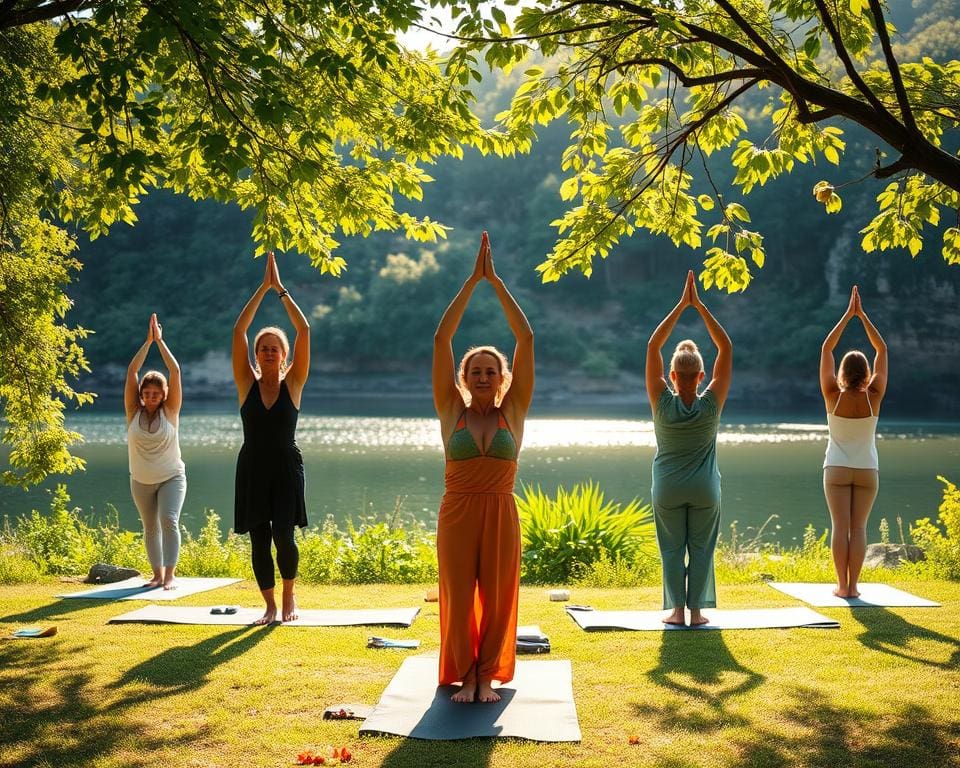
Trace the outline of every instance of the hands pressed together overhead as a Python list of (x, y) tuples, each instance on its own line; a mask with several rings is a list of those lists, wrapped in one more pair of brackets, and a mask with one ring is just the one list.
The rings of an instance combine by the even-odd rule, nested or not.
[(493, 283), (497, 278), (492, 257), (492, 252), (487, 231), (483, 231), (480, 246), (477, 255), (473, 271), (470, 278), (472, 282), (477, 283), (485, 279)]

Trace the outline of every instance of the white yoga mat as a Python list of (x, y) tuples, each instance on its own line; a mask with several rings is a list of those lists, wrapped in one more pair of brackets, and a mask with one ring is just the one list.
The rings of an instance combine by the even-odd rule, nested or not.
[(940, 604), (911, 594), (884, 584), (862, 583), (857, 586), (861, 596), (857, 598), (841, 598), (833, 594), (834, 584), (806, 583), (787, 583), (767, 582), (770, 586), (779, 591), (817, 607), (939, 607)]
[[(238, 626), (250, 625), (263, 615), (263, 607), (254, 608), (242, 607), (233, 615), (211, 614), (211, 606), (191, 606), (149, 605), (110, 619), (110, 623), (130, 622)], [(281, 626), (334, 626), (385, 625), (409, 627), (419, 612), (419, 607), (407, 608), (344, 610), (298, 609), (299, 618), (294, 621), (282, 623)]]
[(217, 578), (177, 577), (177, 589), (165, 590), (161, 587), (149, 588), (145, 586), (147, 579), (141, 576), (114, 583), (100, 585), (84, 591), (57, 595), (57, 597), (67, 599), (144, 600), (153, 601), (171, 601), (183, 597), (229, 585), (241, 581), (237, 578)]
[(821, 615), (807, 607), (735, 610), (703, 609), (709, 623), (694, 627), (663, 624), (662, 618), (666, 615), (666, 611), (633, 611), (567, 610), (568, 615), (583, 629), (589, 631), (621, 629), (639, 631), (749, 629), (802, 627), (829, 628), (839, 628), (839, 622)]
[(383, 693), (373, 712), (360, 728), (360, 733), (384, 733), (433, 740), (448, 740), (481, 737), (513, 737), (545, 742), (580, 742), (581, 736), (573, 695), (571, 665), (569, 661), (518, 661), (514, 680), (497, 688), (502, 701), (491, 703), (455, 703), (449, 700), (458, 686), (437, 686), (438, 661), (436, 657), (417, 656), (406, 659)]

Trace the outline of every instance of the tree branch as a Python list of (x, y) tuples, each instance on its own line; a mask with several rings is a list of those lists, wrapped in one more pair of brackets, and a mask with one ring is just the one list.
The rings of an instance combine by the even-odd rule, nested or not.
[(881, 6), (878, 0), (869, 0), (870, 8), (874, 16), (875, 25), (887, 65), (890, 73), (905, 127), (911, 133), (917, 134), (919, 133), (905, 88), (898, 62), (893, 52)]
[(8, 29), (23, 26), (42, 21), (46, 21), (65, 16), (71, 13), (96, 6), (95, 0), (52, 0), (45, 4), (19, 11), (9, 11), (16, 1), (6, 0), (0, 7), (0, 29)]
[(692, 77), (688, 75), (674, 62), (666, 58), (650, 57), (643, 57), (639, 58), (629, 59), (611, 65), (600, 74), (605, 75), (615, 70), (630, 66), (658, 65), (670, 70), (677, 76), (683, 86), (688, 87), (729, 82), (735, 80), (758, 79), (767, 79), (765, 70), (758, 68), (748, 68), (734, 69), (698, 77)]

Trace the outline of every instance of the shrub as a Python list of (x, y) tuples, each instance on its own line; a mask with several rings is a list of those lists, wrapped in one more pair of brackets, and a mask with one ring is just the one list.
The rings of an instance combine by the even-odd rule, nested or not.
[(230, 530), (225, 538), (222, 537), (219, 526), (220, 517), (215, 511), (207, 509), (206, 514), (206, 522), (196, 539), (184, 527), (177, 573), (186, 576), (252, 578), (249, 539), (238, 535)]
[(352, 520), (348, 521), (337, 559), (337, 582), (349, 584), (378, 583), (421, 583), (435, 581), (437, 577), (437, 566), (434, 535), (428, 532), (422, 522), (411, 519), (405, 527), (394, 526), (384, 522), (363, 521), (357, 528)]
[(0, 541), (0, 584), (6, 585), (30, 583), (40, 580), (42, 573), (41, 568), (31, 559), (26, 551), (15, 543), (10, 541), (4, 536)]
[(649, 553), (643, 552), (632, 562), (618, 556), (613, 559), (607, 551), (601, 551), (599, 558), (587, 565), (578, 565), (574, 568), (573, 583), (577, 586), (584, 587), (607, 588), (649, 586), (661, 583), (660, 559)]
[(574, 575), (576, 569), (590, 566), (605, 553), (611, 561), (635, 562), (641, 554), (655, 552), (655, 535), (651, 506), (634, 499), (623, 509), (620, 503), (605, 502), (604, 495), (596, 483), (590, 481), (575, 485), (570, 492), (558, 487), (555, 499), (548, 498), (540, 488), (524, 487), (522, 496), (516, 496), (523, 542), (522, 579), (533, 583), (568, 583)]
[(50, 514), (44, 515), (33, 509), (30, 514), (18, 519), (15, 536), (24, 553), (44, 574), (74, 574), (86, 571), (96, 560), (97, 547), (95, 530), (79, 517), (79, 508), (68, 509), (70, 498), (64, 485), (58, 485), (51, 493)]
[(299, 576), (305, 583), (326, 584), (334, 583), (337, 579), (337, 565), (342, 541), (332, 515), (328, 515), (322, 526), (315, 526), (302, 533), (298, 544), (300, 552), (299, 569)]
[(909, 528), (913, 541), (925, 552), (925, 560), (910, 566), (906, 566), (907, 570), (913, 570), (919, 574), (928, 574), (937, 578), (960, 580), (960, 489), (941, 475), (937, 478), (944, 484), (943, 497), (939, 509), (938, 523), (944, 527), (943, 532), (927, 518), (920, 519)]

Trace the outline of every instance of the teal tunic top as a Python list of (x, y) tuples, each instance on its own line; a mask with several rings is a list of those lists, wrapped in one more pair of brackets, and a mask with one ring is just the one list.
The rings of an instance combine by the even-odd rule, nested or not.
[(695, 399), (688, 408), (679, 396), (667, 388), (658, 399), (654, 413), (654, 426), (657, 448), (652, 467), (652, 500), (655, 505), (670, 507), (685, 505), (704, 507), (714, 506), (720, 503), (720, 474), (717, 463), (716, 444), (720, 415), (715, 396), (709, 389)]

